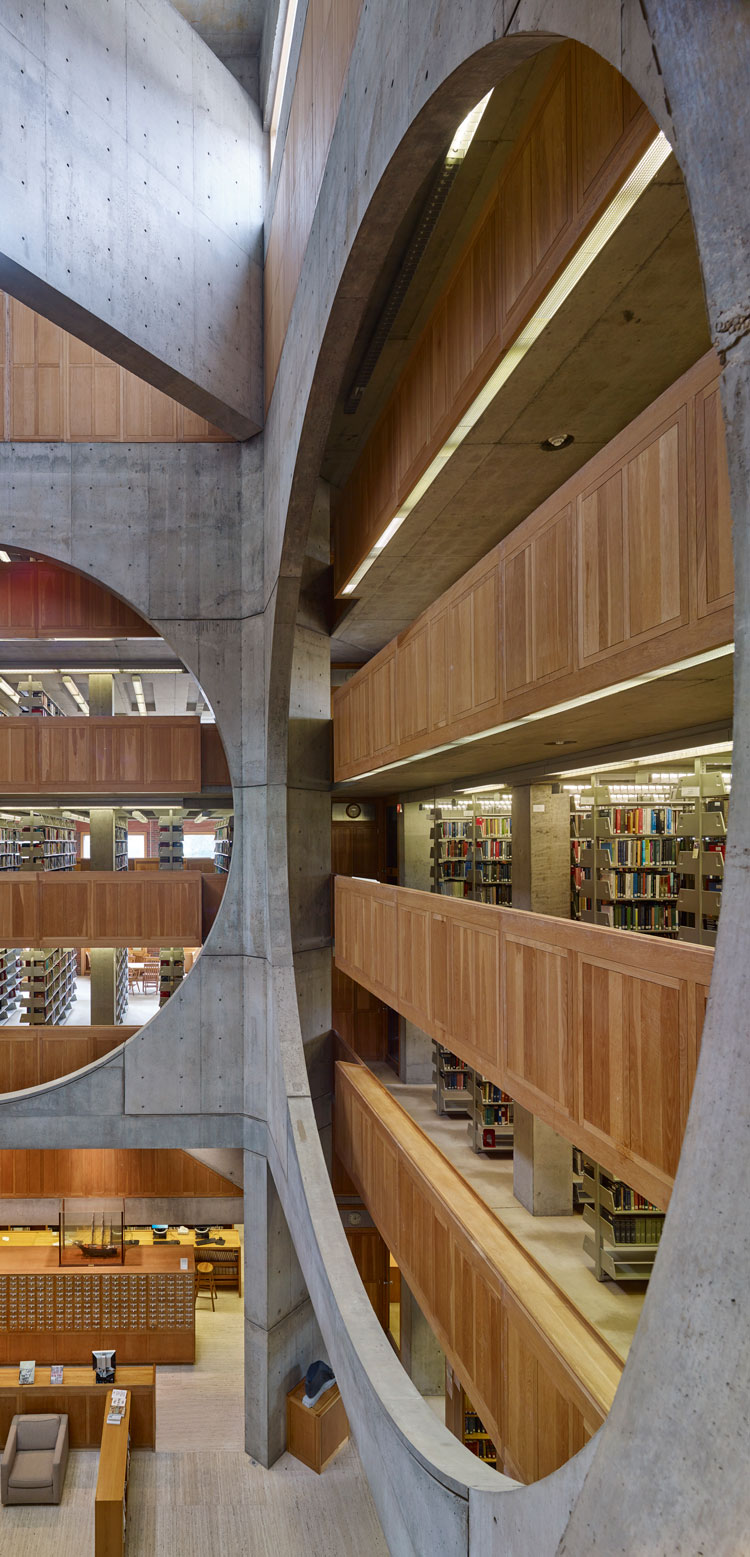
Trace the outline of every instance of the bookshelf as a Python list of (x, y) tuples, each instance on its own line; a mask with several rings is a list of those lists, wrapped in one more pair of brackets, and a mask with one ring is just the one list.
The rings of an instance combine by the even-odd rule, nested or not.
[(464, 1390), (463, 1395), (463, 1430), (462, 1441), (467, 1448), (486, 1464), (498, 1469), (498, 1452), (478, 1413), (477, 1414)]
[(681, 813), (679, 827), (679, 887), (678, 906), (680, 939), (711, 946), (715, 945), (721, 905), (724, 873), (729, 793), (722, 772), (706, 772), (704, 765), (696, 763), (696, 772), (680, 782), (679, 789), (685, 808)]
[(432, 1047), (433, 1059), (432, 1063), (433, 1097), (438, 1114), (444, 1116), (471, 1115), (473, 1110), (472, 1078), (473, 1072), (460, 1058), (434, 1040)]
[(159, 816), (159, 869), (182, 870), (184, 849), (183, 834), (183, 821), (182, 812), (170, 811)]
[(677, 861), (680, 806), (669, 801), (639, 796), (637, 785), (629, 786), (633, 796), (613, 793), (608, 785), (593, 784), (573, 806), (571, 821), (571, 916), (584, 922), (670, 938), (677, 937), (679, 923), (677, 906), (679, 883)]
[(512, 856), (510, 794), (496, 797), (481, 806), (478, 796), (466, 803), (453, 800), (436, 802), (431, 833), (431, 876), (433, 890), (441, 894), (506, 906), (511, 904), (511, 874)]
[(19, 830), (16, 824), (6, 824), (0, 826), (0, 871), (18, 871), (21, 867), (21, 843)]
[(117, 815), (115, 819), (114, 834), (114, 867), (116, 871), (128, 869), (128, 834), (127, 821), (124, 816)]
[(222, 873), (228, 873), (231, 862), (233, 843), (233, 817), (231, 816), (224, 821), (217, 823), (214, 842), (214, 859), (215, 869)]
[(19, 713), (38, 715), (44, 717), (64, 717), (62, 711), (54, 701), (46, 692), (40, 680), (30, 678), (18, 683), (18, 691), (24, 702), (19, 707)]
[(21, 979), (21, 970), (18, 950), (14, 948), (0, 949), (0, 1023), (7, 1023), (12, 1014), (16, 1011), (20, 1003)]
[(584, 1235), (584, 1251), (594, 1263), (594, 1273), (598, 1281), (609, 1279), (622, 1283), (649, 1281), (664, 1223), (664, 1212), (628, 1186), (588, 1159), (583, 1159), (582, 1186), (589, 1198), (583, 1205), (583, 1218), (592, 1235)]
[(20, 870), (27, 871), (73, 870), (78, 857), (77, 833), (75, 826), (33, 814), (22, 821), (18, 829), (20, 844)]
[(177, 988), (184, 978), (184, 948), (161, 948), (160, 955), (160, 1006), (166, 1002)]
[(77, 958), (74, 948), (58, 948), (47, 950), (24, 950), (21, 955), (22, 969), (22, 1022), (34, 1026), (56, 1026), (64, 1023), (76, 998), (76, 978)]
[(468, 1131), (469, 1143), (476, 1154), (487, 1154), (512, 1149), (514, 1132), (513, 1125), (514, 1112), (512, 1099), (500, 1088), (477, 1072), (472, 1070), (468, 1086), (471, 1102), (471, 1115)]

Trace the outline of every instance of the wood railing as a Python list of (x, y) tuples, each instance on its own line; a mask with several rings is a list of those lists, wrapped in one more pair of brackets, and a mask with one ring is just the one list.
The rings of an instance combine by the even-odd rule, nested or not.
[(713, 951), (691, 945), (342, 877), (336, 877), (335, 956), (337, 966), (453, 1052), (661, 1208), (669, 1203), (692, 1091), (713, 962)]
[(13, 1092), (40, 1085), (62, 1078), (105, 1056), (140, 1030), (137, 1026), (113, 1025), (89, 1026), (41, 1026), (3, 1026), (0, 1030), (0, 1093)]
[(334, 1134), (336, 1151), (498, 1449), (498, 1468), (522, 1481), (531, 1482), (551, 1473), (573, 1455), (603, 1422), (611, 1406), (622, 1370), (621, 1360), (379, 1082), (365, 1067), (336, 1063)]
[(348, 481), (333, 505), (334, 589), (340, 593), (415, 486), (602, 209), (611, 199), (657, 132), (653, 119), (621, 74), (591, 50), (572, 42), (557, 49), (550, 71), (453, 272), (411, 354)]
[(334, 775), (337, 782), (461, 738), (475, 736), (508, 722), (730, 643), (733, 635), (733, 563), (728, 471), (718, 383), (719, 363), (712, 350), (334, 694)]
[(214, 879), (195, 870), (144, 872), (20, 872), (0, 876), (0, 945), (7, 947), (111, 947), (148, 944), (157, 945), (199, 946), (203, 940), (203, 902), (205, 893), (215, 917)]
[[(202, 764), (201, 723), (196, 716), (76, 716), (57, 718), (22, 715), (0, 721), (0, 794), (37, 796), (70, 794), (135, 795), (195, 794), (201, 790)], [(205, 748), (212, 777), (221, 772), (214, 744)]]

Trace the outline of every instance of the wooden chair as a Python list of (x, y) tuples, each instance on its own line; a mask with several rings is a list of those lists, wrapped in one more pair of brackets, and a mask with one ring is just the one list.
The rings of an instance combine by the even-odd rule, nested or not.
[(213, 1266), (210, 1262), (201, 1262), (196, 1265), (195, 1274), (195, 1304), (200, 1293), (207, 1290), (211, 1298), (212, 1311), (215, 1311), (216, 1288)]
[(160, 962), (156, 959), (146, 959), (144, 963), (143, 976), (143, 988), (144, 994), (151, 992), (158, 994), (160, 985)]

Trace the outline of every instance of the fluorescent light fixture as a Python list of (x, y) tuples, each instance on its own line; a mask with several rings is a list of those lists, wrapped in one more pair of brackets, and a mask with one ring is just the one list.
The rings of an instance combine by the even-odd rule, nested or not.
[[(734, 654), (734, 643), (705, 652), (591, 692), (555, 705), (550, 706), (475, 734), (467, 735), (354, 776), (350, 779), (340, 780), (339, 787), (364, 780), (458, 748), (462, 746), (480, 742), (522, 727), (566, 713), (578, 707), (621, 694), (638, 686), (663, 679)], [(667, 760), (671, 754), (678, 761), (691, 753), (678, 752), (650, 759), (654, 761)], [(725, 742), (706, 750), (725, 751), (728, 746)], [(589, 765), (584, 772), (592, 773)]]
[(143, 812), (135, 809), (132, 813), (133, 817), (141, 823), (148, 825), (148, 820), (149, 820)]
[(6, 550), (0, 548), (0, 562), (4, 564), (10, 564), (11, 560), (10, 556)]
[(343, 589), (343, 595), (350, 595), (387, 544), (395, 532), (388, 533), (394, 523), (398, 529), (440, 474), (440, 473), (503, 387), (651, 183), (671, 153), (671, 147), (663, 132), (659, 132), (626, 181), (614, 197), (516, 339), (508, 348), (497, 366), (419, 480), (399, 507), (399, 512)]
[(501, 781), (480, 785), (476, 785), (457, 790), (459, 794), (466, 794), (470, 795), (491, 792), (501, 792), (506, 790), (506, 785)]
[(457, 129), (449, 148), (446, 159), (449, 164), (454, 164), (463, 160), (473, 140), (492, 94), (492, 89), (466, 116)]
[(133, 674), (132, 679), (133, 689), (139, 713), (142, 715), (147, 715), (147, 709), (142, 682), (140, 675)]
[(17, 704), (21, 704), (21, 699), (17, 691), (0, 675), (0, 688), (11, 700)]
[(66, 689), (76, 702), (84, 714), (89, 715), (89, 705), (83, 696), (76, 683), (70, 675), (65, 674), (61, 676), (62, 682)]

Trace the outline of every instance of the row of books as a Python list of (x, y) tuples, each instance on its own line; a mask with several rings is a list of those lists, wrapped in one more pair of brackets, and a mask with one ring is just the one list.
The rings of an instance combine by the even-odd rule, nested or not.
[(657, 1211), (661, 1209), (650, 1202), (636, 1190), (621, 1182), (615, 1181), (612, 1185), (612, 1193), (614, 1205), (617, 1210), (628, 1211)]
[(668, 806), (645, 807), (641, 806), (624, 808), (615, 806), (611, 812), (611, 824), (614, 834), (641, 834), (645, 833), (664, 834), (675, 834), (680, 813)]
[(616, 1222), (611, 1224), (615, 1241), (620, 1244), (653, 1244), (659, 1242), (663, 1228), (663, 1218), (639, 1216), (626, 1216), (617, 1218)]
[[(614, 928), (656, 933), (676, 933), (678, 929), (678, 915), (675, 903), (635, 903), (617, 902), (603, 910), (608, 916), (608, 923)], [(590, 909), (592, 905), (588, 899), (585, 906)]]
[(483, 830), (485, 837), (500, 837), (511, 838), (511, 819), (507, 816), (486, 817), (484, 818), (477, 816), (476, 821), (477, 831)]
[(677, 838), (633, 838), (601, 841), (601, 847), (606, 849), (614, 863), (624, 868), (657, 867), (671, 867), (677, 863)]
[(615, 870), (603, 872), (600, 881), (603, 896), (608, 892), (611, 897), (617, 899), (663, 898), (667, 899), (676, 897), (679, 890), (680, 877), (677, 872), (658, 872), (633, 871), (621, 872)]

